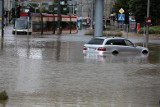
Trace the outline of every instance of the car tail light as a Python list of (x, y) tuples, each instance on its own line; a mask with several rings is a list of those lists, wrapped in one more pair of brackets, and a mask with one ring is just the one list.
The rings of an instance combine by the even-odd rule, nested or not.
[(98, 51), (106, 51), (106, 48), (104, 47), (100, 47), (99, 46)]
[(87, 47), (83, 47), (83, 50), (87, 50)]

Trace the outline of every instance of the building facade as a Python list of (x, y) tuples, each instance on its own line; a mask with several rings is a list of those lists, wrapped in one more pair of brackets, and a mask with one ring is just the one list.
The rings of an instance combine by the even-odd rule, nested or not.
[[(77, 14), (82, 16), (83, 17), (90, 17), (94, 19), (94, 13), (95, 9), (94, 11), (95, 5), (95, 0), (77, 0), (77, 3), (79, 7), (77, 11)], [(106, 20), (110, 20), (110, 16), (112, 12), (113, 5), (115, 1), (116, 0), (104, 0), (104, 19)]]
[(13, 7), (13, 3), (16, 1), (12, 0), (4, 0), (4, 24), (7, 25), (10, 23), (11, 17), (11, 11)]
[[(69, 13), (71, 14), (75, 14), (82, 17), (89, 17), (94, 18), (94, 12), (95, 0), (68, 0), (68, 3), (71, 3), (67, 5), (72, 5), (70, 6), (72, 11), (72, 12)], [(21, 3), (27, 0), (4, 0), (4, 5), (5, 9), (4, 7), (5, 13), (5, 19), (8, 24), (11, 18), (11, 12), (12, 8), (15, 8), (15, 2), (20, 3)], [(104, 0), (104, 17), (105, 19), (109, 19), (110, 17), (110, 16), (114, 2), (116, 0)], [(45, 3), (43, 2), (47, 3), (55, 1), (53, 0), (29, 0), (26, 2), (30, 2)]]

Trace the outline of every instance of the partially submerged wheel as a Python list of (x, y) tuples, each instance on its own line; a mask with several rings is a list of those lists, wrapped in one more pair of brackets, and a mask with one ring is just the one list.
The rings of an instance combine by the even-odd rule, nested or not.
[(119, 52), (115, 50), (115, 51), (112, 52), (113, 55), (117, 55)]
[(15, 34), (15, 31), (12, 31), (12, 34)]
[(143, 54), (148, 54), (148, 51), (147, 50), (143, 50), (142, 53)]

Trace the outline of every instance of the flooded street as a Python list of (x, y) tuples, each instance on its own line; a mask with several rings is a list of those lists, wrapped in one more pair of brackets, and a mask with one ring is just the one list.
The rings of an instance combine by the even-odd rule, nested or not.
[[(83, 55), (82, 51), (84, 43), (88, 41), (91, 37), (80, 35), (61, 35), (60, 37), (56, 35), (39, 37), (35, 37), (30, 35), (28, 39), (26, 35), (17, 35), (17, 37), (8, 35), (6, 31), (6, 35), (4, 39), (3, 44), (1, 42), (0, 59), (0, 90), (6, 90), (9, 96), (8, 102), (1, 102), (0, 107), (159, 107), (160, 93), (160, 42), (156, 38), (156, 43), (154, 43), (154, 39), (152, 39), (152, 43), (149, 44), (150, 53), (149, 55), (133, 54), (120, 54), (116, 56), (109, 54), (104, 57), (100, 57), (95, 55)], [(143, 43), (138, 41), (140, 45)]]

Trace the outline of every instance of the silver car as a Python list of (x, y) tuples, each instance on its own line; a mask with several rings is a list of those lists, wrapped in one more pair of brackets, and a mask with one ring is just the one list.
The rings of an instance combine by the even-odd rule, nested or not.
[(103, 56), (104, 55), (108, 53), (116, 54), (125, 52), (136, 53), (148, 54), (149, 52), (150, 51), (146, 48), (141, 46), (136, 46), (134, 43), (127, 39), (122, 37), (96, 37), (92, 38), (89, 42), (85, 44), (83, 48), (83, 52), (84, 54), (87, 53), (96, 53)]

